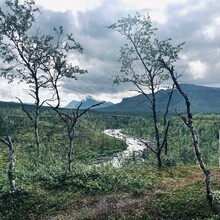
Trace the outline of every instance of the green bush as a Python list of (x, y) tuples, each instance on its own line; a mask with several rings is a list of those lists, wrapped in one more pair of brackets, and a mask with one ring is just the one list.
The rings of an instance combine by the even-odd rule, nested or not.
[(119, 169), (109, 166), (104, 166), (90, 167), (77, 164), (73, 169), (73, 173), (71, 174), (61, 172), (60, 176), (56, 176), (52, 177), (51, 174), (49, 177), (45, 178), (47, 183), (46, 185), (51, 188), (55, 188), (59, 187), (64, 188), (70, 188), (75, 191), (80, 191), (86, 194), (96, 194), (111, 193), (116, 191), (120, 191), (138, 193), (148, 190), (153, 188), (154, 181), (154, 177), (148, 175), (142, 175), (141, 172), (133, 172), (135, 168), (127, 167)]

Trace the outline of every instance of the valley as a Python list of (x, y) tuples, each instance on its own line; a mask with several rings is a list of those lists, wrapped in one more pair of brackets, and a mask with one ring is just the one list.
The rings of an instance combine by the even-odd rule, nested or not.
[[(211, 172), (212, 187), (216, 197), (213, 207), (208, 206), (205, 198), (204, 179), (195, 158), (190, 137), (185, 126), (181, 122), (180, 118), (174, 115), (169, 116), (172, 123), (169, 138), (168, 155), (163, 154), (163, 168), (157, 168), (156, 155), (143, 145), (140, 140), (153, 141), (151, 122), (151, 115), (110, 114), (93, 111), (88, 112), (77, 124), (73, 147), (73, 160), (72, 171), (68, 170), (67, 156), (68, 150), (68, 140), (65, 126), (52, 110), (46, 108), (42, 112), (43, 119), (40, 126), (42, 140), (40, 157), (36, 156), (35, 150), (34, 137), (32, 133), (31, 125), (19, 107), (12, 108), (2, 107), (0, 111), (1, 137), (4, 137), (4, 128), (8, 120), (8, 128), (15, 147), (16, 160), (14, 171), (17, 193), (11, 193), (7, 178), (7, 170), (9, 162), (8, 149), (4, 144), (0, 143), (1, 150), (0, 157), (1, 162), (0, 169), (1, 174), (0, 183), (0, 219), (7, 219), (121, 219), (159, 219), (168, 218), (179, 219), (196, 218), (202, 219), (211, 218), (216, 219), (219, 214), (218, 193), (220, 176), (218, 170), (218, 133), (220, 129), (219, 114), (199, 114), (194, 116), (195, 128), (199, 136), (201, 152), (204, 160)], [(66, 113), (73, 111), (65, 108)], [(130, 153), (138, 150), (138, 153)]]

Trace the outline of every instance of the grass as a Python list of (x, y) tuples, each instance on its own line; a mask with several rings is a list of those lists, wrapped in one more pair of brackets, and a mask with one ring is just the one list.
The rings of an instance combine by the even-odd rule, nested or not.
[[(13, 219), (220, 219), (220, 211), (217, 203), (212, 207), (208, 206), (205, 198), (204, 183), (203, 177), (200, 170), (194, 166), (163, 168), (159, 170), (148, 166), (148, 165), (141, 164), (127, 166), (121, 169), (117, 169), (109, 167), (87, 168), (78, 166), (72, 176), (64, 176), (60, 177), (59, 181), (51, 178), (33, 182), (26, 191), (21, 190), (14, 194), (6, 193), (0, 196), (0, 219), (6, 220)], [(215, 190), (218, 190), (220, 186), (220, 175), (216, 169), (213, 169), (213, 180), (212, 185)]]

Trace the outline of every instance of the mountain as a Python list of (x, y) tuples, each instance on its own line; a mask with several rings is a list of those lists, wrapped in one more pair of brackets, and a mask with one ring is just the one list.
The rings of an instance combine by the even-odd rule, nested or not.
[[(83, 103), (81, 107), (79, 108), (82, 109), (86, 109), (92, 106), (93, 105), (97, 104), (101, 101), (98, 101), (89, 96), (83, 101), (82, 101)], [(75, 100), (71, 101), (66, 107), (65, 105), (65, 108), (69, 108), (76, 109), (81, 103), (81, 101), (76, 101)], [(109, 107), (110, 106), (114, 104), (110, 102), (104, 102), (104, 103), (98, 106), (94, 107), (94, 109)]]
[[(181, 87), (186, 94), (187, 94), (189, 98), (191, 103), (192, 111), (196, 113), (220, 113), (220, 88), (207, 87), (190, 84), (181, 84)], [(99, 109), (98, 111), (109, 112), (129, 112), (133, 113), (140, 112), (145, 112), (150, 111), (150, 103), (146, 99), (146, 97), (142, 94), (136, 96), (128, 98), (124, 98), (120, 103), (104, 108)], [(174, 112), (175, 109), (177, 109), (181, 112), (185, 112), (185, 103), (183, 97), (179, 94), (177, 90), (174, 90), (173, 97), (170, 106), (171, 112)], [(166, 107), (168, 96), (169, 88), (168, 90), (160, 89), (156, 94), (156, 104), (159, 111), (164, 111)]]
[[(192, 112), (197, 113), (220, 113), (220, 88), (207, 87), (190, 84), (181, 84), (181, 86), (184, 91), (188, 96), (191, 102)], [(96, 107), (96, 111), (110, 113), (139, 113), (150, 112), (150, 106), (149, 101), (147, 101), (143, 94), (128, 98), (124, 98), (120, 103), (114, 104), (110, 102), (106, 102), (101, 105)], [(181, 112), (185, 112), (185, 104), (184, 100), (175, 89), (173, 96), (170, 107), (170, 112), (174, 113), (174, 110), (177, 109)], [(162, 89), (156, 93), (157, 105), (159, 111), (161, 112), (165, 109), (168, 98), (167, 93), (170, 91)], [(90, 97), (87, 97), (83, 102), (81, 109), (85, 109), (100, 102)], [(0, 107), (9, 107), (7, 108), (21, 107), (20, 103), (12, 102), (6, 102), (0, 101)], [(72, 101), (64, 108), (76, 108), (80, 105), (81, 101)], [(33, 105), (25, 104), (29, 108), (33, 108)]]

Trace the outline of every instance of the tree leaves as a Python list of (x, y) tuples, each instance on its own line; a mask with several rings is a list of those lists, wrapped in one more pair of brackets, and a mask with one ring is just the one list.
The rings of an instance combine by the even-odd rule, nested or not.
[[(109, 26), (108, 28), (116, 31), (125, 36), (127, 41), (121, 49), (120, 51), (121, 55), (119, 59), (121, 63), (121, 68), (120, 72), (125, 74), (122, 78), (121, 76), (121, 82), (132, 81), (131, 79), (136, 78), (136, 83), (150, 85), (145, 79), (153, 80), (153, 84), (160, 84), (168, 79), (168, 74), (163, 74), (164, 70), (161, 64), (158, 60), (162, 58), (168, 63), (170, 64), (174, 62), (178, 59), (178, 55), (182, 47), (183, 43), (176, 46), (171, 45), (171, 38), (162, 41), (155, 37), (155, 32), (157, 29), (152, 26), (152, 23), (149, 15), (141, 15), (137, 13), (133, 17), (129, 15), (125, 18), (120, 19), (115, 23)], [(119, 83), (120, 76), (117, 76), (117, 83)], [(124, 79), (126, 74), (127, 79), (127, 80)]]
[(5, 2), (7, 10), (4, 11), (0, 8), (0, 52), (3, 58), (3, 62), (6, 64), (10, 64), (10, 66), (5, 66), (1, 68), (2, 74), (0, 75), (12, 82), (16, 77), (30, 85), (31, 91), (31, 96), (39, 96), (38, 94), (40, 87), (45, 89), (49, 88), (52, 92), (51, 97), (53, 97), (54, 93), (51, 89), (56, 85), (55, 81), (64, 77), (76, 79), (78, 74), (83, 74), (88, 71), (81, 69), (78, 65), (74, 66), (68, 58), (69, 53), (75, 51), (82, 53), (84, 48), (75, 40), (72, 33), (68, 34), (64, 33), (63, 27), (54, 28), (54, 35), (47, 35), (41, 34), (39, 29), (32, 35), (33, 31), (31, 28), (35, 21), (35, 15), (40, 11), (35, 6), (34, 0), (26, 1), (21, 5), (18, 0), (8, 0)]

